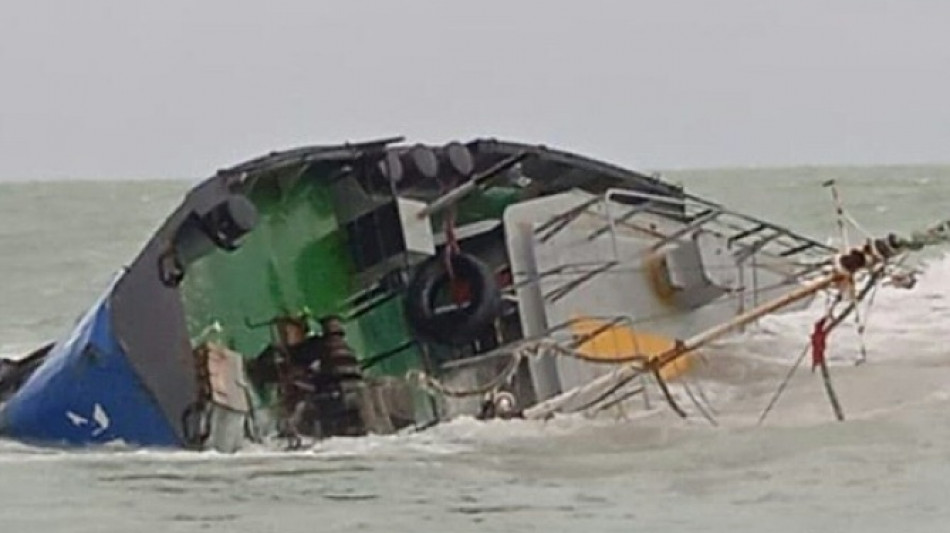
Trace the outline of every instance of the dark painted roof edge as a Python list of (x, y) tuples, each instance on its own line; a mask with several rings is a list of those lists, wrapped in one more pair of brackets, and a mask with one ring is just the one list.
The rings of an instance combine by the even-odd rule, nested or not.
[[(273, 170), (286, 166), (320, 160), (353, 159), (368, 151), (374, 151), (386, 148), (390, 145), (404, 143), (406, 138), (399, 136), (332, 145), (313, 145), (272, 152), (216, 172), (218, 176), (236, 176)], [(583, 167), (594, 172), (619, 178), (634, 178), (640, 181), (649, 181), (659, 186), (679, 188), (654, 176), (564, 150), (554, 149), (542, 144), (531, 144), (488, 137), (474, 139), (465, 143), (471, 146), (485, 146), (496, 152), (513, 154), (522, 151), (543, 153), (546, 159), (570, 165)]]
[(656, 177), (611, 163), (581, 155), (577, 153), (548, 147), (542, 144), (532, 145), (513, 141), (501, 140), (493, 138), (481, 138), (471, 141), (468, 145), (488, 145), (493, 147), (494, 151), (504, 151), (513, 154), (523, 151), (543, 151), (547, 160), (553, 161), (584, 168), (593, 172), (617, 178), (633, 178), (654, 183), (660, 186), (679, 188)]
[(320, 159), (346, 159), (358, 157), (360, 153), (370, 150), (379, 150), (391, 144), (404, 142), (404, 137), (396, 136), (352, 143), (346, 143), (335, 145), (313, 145), (300, 147), (279, 151), (274, 151), (226, 169), (219, 170), (216, 175), (231, 175), (271, 170), (285, 166)]

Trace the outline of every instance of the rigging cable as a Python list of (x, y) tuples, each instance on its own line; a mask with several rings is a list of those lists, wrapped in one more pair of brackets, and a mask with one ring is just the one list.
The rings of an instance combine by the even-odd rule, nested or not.
[[(871, 237), (844, 208), (835, 180), (824, 181), (823, 186), (829, 188), (831, 192), (836, 214), (836, 221), (841, 241), (841, 252), (850, 249), (847, 229), (845, 223), (845, 219), (859, 231), (865, 234), (866, 239)], [(859, 355), (855, 362), (856, 366), (861, 364), (867, 360), (867, 351), (864, 339), (865, 322), (862, 318), (859, 308), (855, 307), (853, 311), (855, 323), (858, 335), (859, 349)], [(853, 279), (848, 279), (847, 291), (850, 301), (854, 303), (856, 296)], [(827, 368), (822, 368), (823, 375), (827, 372)]]
[[(784, 378), (761, 414), (756, 425), (761, 425), (773, 409), (786, 389), (792, 378), (800, 366), (811, 347), (811, 343), (807, 342), (804, 346), (801, 352), (787, 372)], [(884, 270), (881, 268), (872, 273), (865, 285), (858, 294), (855, 302), (851, 302), (842, 312), (830, 320), (826, 328), (826, 332), (829, 332), (839, 325), (856, 307), (858, 302), (862, 301), (874, 288), (878, 286), (878, 282), (883, 275)], [(830, 305), (832, 306), (837, 304), (841, 297), (840, 293), (837, 300)]]

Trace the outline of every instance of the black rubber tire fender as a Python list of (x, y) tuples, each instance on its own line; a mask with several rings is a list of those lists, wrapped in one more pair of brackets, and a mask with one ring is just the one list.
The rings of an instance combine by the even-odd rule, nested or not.
[(418, 267), (407, 287), (405, 306), (406, 319), (417, 335), (425, 340), (447, 345), (456, 346), (470, 343), (487, 330), (499, 315), (501, 307), (501, 294), (493, 272), (484, 262), (470, 254), (459, 253), (451, 255), (452, 269), (455, 277), (467, 283), (471, 297), (468, 307), (436, 313), (435, 301), (440, 289), (445, 289), (450, 280), (446, 269), (444, 256), (438, 255), (429, 258)]

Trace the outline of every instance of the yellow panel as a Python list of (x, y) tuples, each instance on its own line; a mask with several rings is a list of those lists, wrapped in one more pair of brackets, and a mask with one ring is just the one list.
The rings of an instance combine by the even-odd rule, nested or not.
[[(579, 317), (572, 320), (571, 330), (576, 339), (600, 332), (583, 343), (576, 349), (588, 359), (607, 363), (628, 361), (638, 356), (652, 359), (672, 349), (675, 344), (674, 339), (646, 332), (635, 330), (623, 324), (611, 325), (607, 321), (586, 317)], [(672, 379), (686, 372), (692, 366), (692, 355), (688, 354), (663, 367), (660, 373), (664, 379)]]

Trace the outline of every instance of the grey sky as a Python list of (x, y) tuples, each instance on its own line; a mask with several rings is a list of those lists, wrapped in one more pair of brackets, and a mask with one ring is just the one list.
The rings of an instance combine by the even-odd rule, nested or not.
[(819, 163), (892, 163), (950, 161), (950, 36), (950, 3), (938, 0), (851, 0), (590, 1), (566, 3), (550, 1), (264, 1), (2, 0), (0, 7), (0, 179), (166, 177), (198, 177), (270, 149), (399, 134), (434, 142), (484, 134), (542, 143), (588, 153), (638, 168)]

